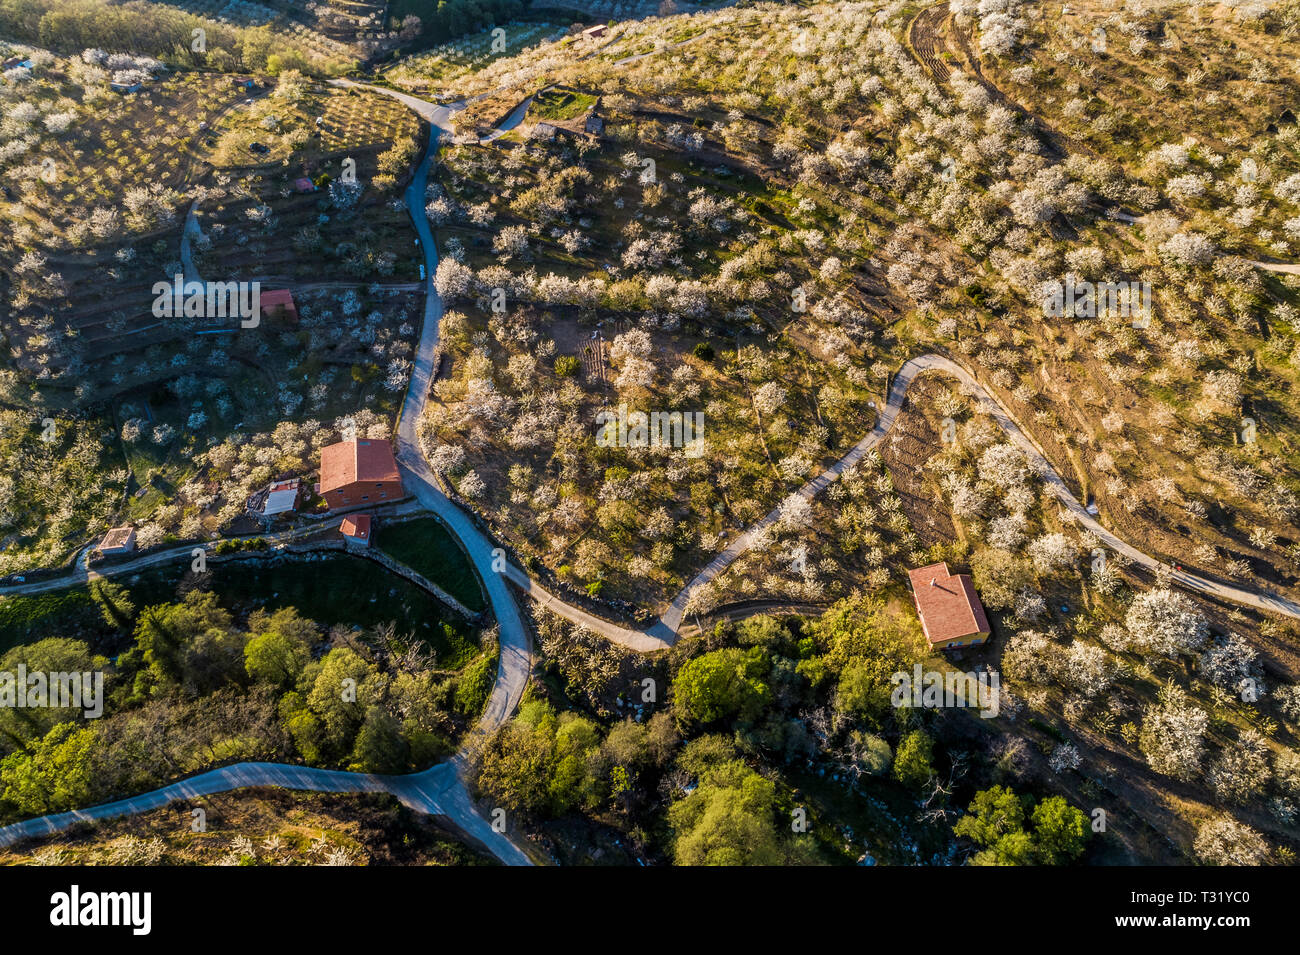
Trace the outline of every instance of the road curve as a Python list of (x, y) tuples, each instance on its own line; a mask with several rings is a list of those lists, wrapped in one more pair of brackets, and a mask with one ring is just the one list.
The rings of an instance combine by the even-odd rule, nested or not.
[(150, 792), (111, 803), (32, 819), (0, 829), (0, 845), (9, 845), (21, 839), (55, 834), (79, 823), (110, 819), (152, 811), (176, 802), (189, 802), (201, 797), (243, 788), (273, 786), (292, 790), (341, 793), (384, 792), (395, 796), (403, 805), (420, 812), (445, 816), (507, 864), (530, 865), (526, 855), (496, 831), (476, 812), (459, 777), (459, 761), (454, 760), (417, 774), (394, 776), (355, 773), (265, 762), (241, 763), (213, 770)]
[[(428, 172), (437, 151), (439, 124), (433, 121), (429, 146), (404, 195), (424, 254), (426, 273), (426, 305), (419, 347), (399, 423), (397, 456), (406, 488), (427, 508), (443, 519), (460, 540), (482, 580), (498, 626), (500, 654), (498, 676), (482, 717), (470, 736), (487, 735), (505, 722), (517, 707), (531, 670), (531, 636), (502, 574), (493, 571), (494, 546), (436, 486), (418, 445), (417, 427), (429, 391), (443, 307), (432, 281), (437, 265), (436, 247), (423, 207)], [(382, 776), (270, 763), (240, 763), (207, 772), (138, 796), (89, 808), (35, 818), (0, 828), (0, 846), (26, 837), (55, 833), (79, 822), (136, 814), (197, 796), (255, 786), (278, 786), (289, 789), (334, 792), (388, 792), (415, 810), (444, 816), (507, 865), (531, 865), (531, 859), (504, 833), (498, 832), (477, 812), (464, 781), (467, 762), (465, 748), (457, 757), (423, 772), (400, 776)], [(185, 547), (158, 553), (114, 568), (116, 573), (178, 558), (189, 549)], [(84, 569), (62, 578), (7, 590), (33, 592), (86, 580)]]
[[(438, 515), (458, 538), (481, 576), (499, 626), (501, 651), (497, 681), (474, 735), (487, 734), (504, 723), (520, 702), (531, 668), (531, 637), (508, 585), (512, 584), (546, 608), (634, 651), (649, 652), (673, 646), (692, 595), (723, 572), (780, 518), (779, 506), (740, 534), (685, 586), (658, 620), (643, 632), (623, 627), (562, 601), (509, 562), (497, 573), (503, 554), (469, 517), (439, 490), (419, 445), (418, 426), (431, 384), (443, 307), (433, 283), (437, 262), (436, 247), (423, 205), (428, 172), (437, 151), (438, 131), (450, 131), (449, 116), (464, 104), (438, 106), (392, 90), (336, 79), (336, 86), (365, 88), (401, 99), (432, 125), (430, 144), (404, 195), (425, 257), (426, 303), (420, 342), (398, 428), (397, 457), (407, 487), (424, 507)], [(401, 776), (360, 774), (268, 763), (242, 763), (214, 770), (145, 794), (96, 807), (41, 817), (0, 828), (0, 846), (31, 836), (58, 832), (77, 822), (145, 812), (178, 800), (245, 787), (267, 785), (302, 790), (337, 792), (387, 792), (417, 811), (444, 815), (507, 864), (531, 865), (527, 855), (477, 813), (464, 782), (466, 750), (455, 758), (423, 772)], [(906, 360), (892, 380), (886, 403), (874, 427), (849, 452), (793, 493), (809, 501), (880, 443), (894, 424), (913, 379), (931, 371), (955, 377), (1020, 450), (1067, 511), (1104, 544), (1136, 565), (1169, 572), (1171, 581), (1185, 588), (1256, 609), (1300, 619), (1300, 604), (1270, 592), (1246, 590), (1170, 567), (1110, 533), (1083, 507), (1037, 445), (1006, 408), (960, 363), (939, 354), (928, 354)], [(21, 588), (5, 588), (0, 594), (51, 589), (86, 579), (84, 571)], [(1278, 271), (1294, 271), (1298, 267), (1255, 264)], [(150, 555), (150, 559), (175, 559), (175, 553)]]
[[(779, 508), (772, 511), (723, 550), (673, 601), (677, 613), (667, 613), (644, 633), (621, 627), (560, 601), (509, 563), (504, 574), (492, 572), (492, 545), (465, 514), (436, 488), (416, 444), (415, 423), (424, 403), (442, 303), (430, 294), (417, 369), (403, 411), (399, 441), (400, 461), (410, 486), (424, 504), (444, 518), (458, 534), (482, 576), (500, 625), (502, 652), (497, 684), (476, 732), (488, 732), (503, 723), (517, 705), (530, 665), (529, 640), (507, 582), (515, 584), (545, 607), (620, 644), (643, 653), (674, 644), (689, 593), (715, 577), (750, 547), (760, 531), (778, 519)], [(527, 856), (477, 814), (463, 782), (464, 754), (424, 772), (405, 776), (378, 776), (266, 763), (242, 763), (220, 769), (136, 797), (96, 807), (29, 820), (0, 829), (0, 846), (25, 837), (60, 831), (76, 822), (144, 812), (171, 802), (247, 786), (273, 785), (293, 789), (336, 792), (385, 791), (418, 811), (443, 814), (508, 864), (528, 864)], [(1110, 533), (1084, 508), (1027, 433), (966, 368), (946, 356), (927, 354), (906, 361), (891, 382), (888, 398), (874, 428), (845, 455), (794, 493), (810, 500), (881, 442), (895, 423), (911, 383), (923, 373), (938, 372), (956, 378), (1022, 452), (1063, 506), (1105, 545), (1147, 569), (1170, 568)], [(1300, 619), (1300, 605), (1279, 596), (1243, 590), (1184, 571), (1173, 571), (1170, 579), (1184, 587), (1243, 605)]]
[(531, 668), (531, 637), (503, 575), (493, 568), (500, 565), (494, 545), (479, 529), (475, 523), (438, 488), (419, 445), (418, 427), (432, 382), (443, 307), (433, 282), (437, 264), (436, 246), (424, 207), (424, 195), (428, 172), (437, 148), (437, 131), (431, 132), (431, 143), (406, 192), (406, 202), (424, 253), (426, 272), (426, 296), (424, 320), (407, 393), (399, 418), (396, 455), (406, 489), (415, 495), (422, 505), (439, 516), (457, 537), (479, 573), (498, 624), (501, 654), (497, 683), (479, 725), (480, 732), (490, 732), (506, 720), (519, 703)]

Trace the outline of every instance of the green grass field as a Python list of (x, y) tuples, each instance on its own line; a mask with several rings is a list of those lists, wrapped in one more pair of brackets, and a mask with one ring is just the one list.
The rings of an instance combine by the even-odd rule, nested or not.
[(85, 586), (28, 597), (11, 597), (0, 602), (0, 654), (18, 645), (53, 636), (75, 636), (88, 631), (107, 629), (101, 620), (99, 612)]
[[(240, 617), (260, 608), (271, 610), (291, 606), (324, 627), (340, 625), (368, 628), (393, 621), (399, 635), (412, 634), (424, 640), (437, 653), (440, 665), (452, 669), (465, 665), (478, 651), (478, 636), (471, 627), (449, 613), (432, 596), (375, 564), (357, 557), (338, 555), (318, 561), (289, 562), (269, 569), (259, 563), (211, 564), (206, 585), (218, 594), (222, 604)], [(0, 600), (0, 652), (21, 644), (53, 636), (87, 639), (94, 645), (113, 640), (117, 632), (103, 621), (87, 587), (81, 586), (35, 596)], [(128, 589), (137, 608), (179, 599), (179, 586), (189, 576), (188, 563), (116, 580)], [(459, 581), (457, 562), (448, 556), (441, 559), (454, 584)], [(460, 574), (467, 574), (477, 594), (467, 562), (457, 550)]]
[(598, 98), (592, 95), (569, 90), (556, 89), (539, 93), (534, 99), (528, 111), (533, 118), (563, 121), (575, 118), (583, 114), (595, 105)]
[(293, 606), (322, 625), (347, 624), (368, 628), (395, 621), (399, 635), (411, 633), (427, 642), (444, 666), (454, 669), (470, 659), (477, 650), (477, 638), (470, 627), (449, 614), (433, 597), (375, 564), (359, 558), (341, 555), (318, 561), (282, 563), (269, 572), (259, 563), (236, 563), (212, 566), (213, 586), (226, 605), (238, 612)]
[(378, 535), (378, 547), (387, 554), (441, 587), (472, 611), (478, 612), (485, 608), (483, 593), (467, 557), (440, 522), (433, 518), (427, 518), (383, 527)]

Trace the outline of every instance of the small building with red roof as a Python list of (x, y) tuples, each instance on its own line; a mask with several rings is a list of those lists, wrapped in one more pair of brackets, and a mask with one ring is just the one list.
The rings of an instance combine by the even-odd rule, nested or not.
[(324, 447), (321, 452), (321, 474), (319, 492), (333, 509), (398, 500), (406, 495), (390, 444), (385, 441), (360, 439), (341, 442)]
[(369, 546), (371, 540), (372, 522), (371, 516), (367, 514), (346, 515), (341, 524), (340, 530), (347, 544), (363, 547)]
[(259, 291), (259, 304), (263, 316), (281, 315), (294, 322), (298, 322), (299, 316), (291, 291), (286, 289)]
[(926, 637), (932, 647), (942, 649), (984, 644), (992, 631), (970, 576), (966, 574), (951, 575), (945, 561), (908, 571), (919, 618)]
[(97, 549), (101, 555), (110, 556), (124, 555), (134, 552), (136, 543), (136, 530), (128, 524), (110, 529), (101, 541)]

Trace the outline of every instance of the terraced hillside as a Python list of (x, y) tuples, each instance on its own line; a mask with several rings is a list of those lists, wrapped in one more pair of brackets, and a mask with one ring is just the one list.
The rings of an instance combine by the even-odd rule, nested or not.
[[(862, 590), (886, 598), (904, 593), (905, 570), (939, 560), (971, 568), (999, 639), (986, 663), (1001, 668), (1022, 708), (1002, 728), (1049, 759), (1041, 774), (1079, 801), (1103, 791), (1141, 809), (1125, 850), (1141, 858), (1162, 840), (1187, 848), (1231, 806), (1251, 829), (1292, 844), (1289, 693), (1300, 670), (1294, 622), (1181, 596), (1169, 588), (1181, 570), (1295, 598), (1299, 475), (1293, 453), (1297, 279), (1269, 265), (1299, 260), (1296, 133), (1283, 104), (1295, 101), (1296, 79), (1279, 64), (1296, 46), (1294, 7), (1252, 12), (1074, 5), (1062, 21), (1038, 4), (908, 6), (859, 4), (763, 5), (613, 25), (601, 44), (555, 41), (495, 62), (445, 92), (482, 97), (451, 117), (459, 136), (444, 152), (427, 211), (439, 239), (445, 370), (424, 423), (426, 449), (460, 494), (545, 579), (591, 596), (606, 614), (660, 611), (713, 556), (773, 508), (781, 515), (727, 571), (691, 593), (686, 616), (782, 603), (814, 607)], [(912, 396), (883, 446), (809, 504), (789, 495), (861, 439), (903, 359), (928, 351), (950, 356), (974, 372), (1106, 527), (1167, 564), (1168, 573), (1138, 572), (1060, 509), (963, 389), (936, 382)], [(599, 440), (600, 413), (701, 413), (704, 440), (688, 447)], [(1198, 111), (1169, 112), (1194, 61), (1226, 91)], [(1146, 610), (1190, 614), (1167, 660), (1143, 632)], [(555, 89), (578, 91), (592, 105), (565, 130), (546, 114)], [(1187, 764), (1172, 766), (1173, 722), (1204, 717)], [(1280, 683), (1272, 700), (1233, 697), (1246, 672)], [(503, 136), (483, 135), (522, 104), (523, 119)], [(1235, 790), (1247, 764), (1274, 782)], [(1094, 30), (1105, 29), (1111, 52), (1091, 52)]]
[[(413, 513), (432, 509), (474, 561), (501, 638), (460, 675), (413, 685), (389, 628), (368, 635), (399, 688), (350, 740), (331, 744), (332, 775), (260, 759), (312, 759), (335, 698), (303, 655), (298, 689), (262, 706), (268, 744), (205, 779), (218, 788), (267, 783), (383, 791), (484, 832), (488, 806), (511, 818), (499, 858), (699, 863), (1294, 863), (1300, 843), (1300, 458), (1300, 252), (1299, 5), (952, 0), (925, 5), (860, 0), (806, 4), (587, 6), (595, 29), (537, 10), (494, 9), (504, 23), (327, 84), (311, 76), (343, 41), (248, 72), (163, 64), (143, 54), (26, 48), (0, 84), (0, 166), (7, 179), (2, 450), (23, 466), (0, 482), (0, 571), (67, 563), (105, 525), (130, 520), (144, 549), (237, 535), (249, 495), (278, 477), (311, 476), (320, 446), (352, 432), (395, 442)], [(266, 284), (296, 303), (248, 327), (217, 329), (155, 311), (153, 283), (171, 276)], [(989, 640), (936, 649), (917, 569), (967, 571), (988, 619)], [(243, 38), (377, 28), (374, 11), (313, 7), (308, 18), (281, 4), (230, 4)], [(448, 747), (419, 733), (389, 752), (419, 713), (484, 717), (457, 761), (402, 778), (347, 775), (353, 765), (420, 768)], [(1002, 680), (992, 708), (935, 704), (893, 692), (913, 670)], [(0, 766), (16, 818), (78, 803), (25, 785), (26, 753)], [(187, 692), (144, 614), (138, 651), (168, 692)], [(396, 540), (410, 567), (436, 567), (441, 538), (414, 521)], [(334, 627), (302, 644), (342, 654), (350, 634)], [(124, 805), (135, 812), (182, 794), (175, 786)], [(532, 599), (538, 647), (515, 604)], [(277, 545), (311, 536), (306, 526), (267, 539)], [(810, 839), (788, 817), (802, 811), (815, 819)], [(435, 34), (461, 15), (438, 5)], [(52, 587), (14, 582), (32, 600)]]
[[(619, 39), (590, 58), (557, 43), (493, 64), (462, 86), (468, 92), (496, 84), (492, 102), (515, 103), (556, 82), (601, 96), (602, 137), (529, 138), (543, 117), (532, 107), (518, 131), (486, 148), (471, 143), (448, 150), (432, 205), (445, 255), (473, 271), (445, 262), (451, 296), (484, 303), (492, 287), (505, 288), (526, 325), (581, 361), (599, 319), (625, 322), (600, 334), (611, 341), (648, 306), (657, 324), (640, 323), (663, 374), (617, 396), (647, 402), (702, 334), (738, 368), (750, 349), (768, 359), (766, 370), (749, 373), (753, 390), (769, 382), (793, 397), (782, 415), (790, 430), (754, 434), (752, 412), (722, 403), (715, 408), (719, 456), (689, 463), (697, 479), (729, 491), (738, 479), (747, 492), (688, 509), (693, 533), (716, 535), (763, 510), (861, 431), (862, 418), (839, 412), (880, 400), (885, 373), (915, 348), (942, 347), (973, 362), (1107, 517), (1176, 562), (1231, 577), (1248, 576), (1294, 592), (1295, 469), (1282, 420), (1291, 413), (1293, 280), (1257, 269), (1249, 259), (1291, 255), (1285, 227), (1292, 137), (1283, 121), (1269, 180), (1230, 186), (1279, 204), (1267, 249), (1191, 215), (1179, 197), (1189, 174), (1153, 178), (1151, 152), (1179, 156), (1184, 145), (1110, 158), (1077, 138), (1063, 117), (1030, 109), (990, 78), (1025, 68), (1033, 33), (1012, 56), (966, 61), (964, 15), (840, 6), (809, 11), (729, 11), (616, 26)], [(1068, 274), (1115, 282), (1147, 283), (1151, 321), (1121, 315), (1045, 317), (1039, 287)], [(744, 422), (749, 448), (735, 458), (753, 472), (734, 479), (721, 470), (730, 426)], [(782, 349), (816, 358), (812, 379), (786, 373)], [(811, 400), (838, 368), (858, 377), (835, 382), (835, 400)], [(1248, 157), (1242, 139), (1235, 157), (1211, 157), (1233, 176)], [(593, 545), (603, 534), (579, 516), (571, 529)], [(928, 70), (926, 58), (954, 69), (942, 88)], [(1267, 80), (1269, 101), (1287, 96), (1288, 77)], [(628, 63), (625, 55), (658, 44), (666, 52)], [(684, 566), (676, 556), (659, 567), (677, 580)], [(687, 360), (683, 376), (709, 375), (702, 362)], [(468, 110), (455, 116), (459, 130), (479, 122)], [(497, 335), (503, 368), (514, 348)], [(1116, 217), (1148, 213), (1136, 226)], [(910, 51), (924, 34), (920, 62)], [(809, 307), (795, 311), (796, 290)]]
[[(6, 86), (7, 200), (3, 204), (7, 310), (0, 325), (8, 350), (2, 384), (17, 427), (3, 436), (12, 454), (67, 453), (67, 445), (42, 442), (42, 435), (78, 435), (87, 449), (74, 473), (100, 472), (93, 506), (58, 482), (47, 493), (70, 504), (74, 512), (48, 523), (65, 505), (40, 504), (39, 470), (17, 476), (7, 505), (15, 515), (10, 549), (0, 559), (20, 570), (34, 552), (56, 561), (81, 547), (126, 500), (130, 518), (148, 522), (151, 541), (177, 531), (206, 533), (241, 513), (245, 496), (268, 477), (312, 466), (315, 449), (341, 431), (320, 424), (345, 419), (364, 430), (393, 417), (405, 382), (420, 303), (407, 214), (395, 197), (422, 142), (416, 118), (388, 98), (324, 87), (292, 70), (273, 78), (168, 71), (136, 59), (146, 78), (139, 93), (110, 90), (109, 64), (93, 51), (75, 59), (36, 53), (30, 77)], [(256, 329), (208, 328), (201, 319), (158, 314), (155, 285), (181, 275), (218, 282), (257, 282), (268, 291), (288, 289), (296, 298), (298, 321), (269, 313)], [(202, 477), (204, 452), (230, 438), (270, 459), (249, 467), (223, 491), (221, 466)], [(269, 452), (276, 427), (301, 411), (313, 439)], [(156, 515), (172, 489), (190, 481), (199, 506), (172, 500)]]

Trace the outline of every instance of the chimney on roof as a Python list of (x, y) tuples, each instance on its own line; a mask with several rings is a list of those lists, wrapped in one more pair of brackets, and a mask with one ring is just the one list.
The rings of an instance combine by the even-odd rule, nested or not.
[(933, 577), (932, 577), (930, 581), (930, 586), (933, 586), (932, 587), (937, 585), (937, 578)]

